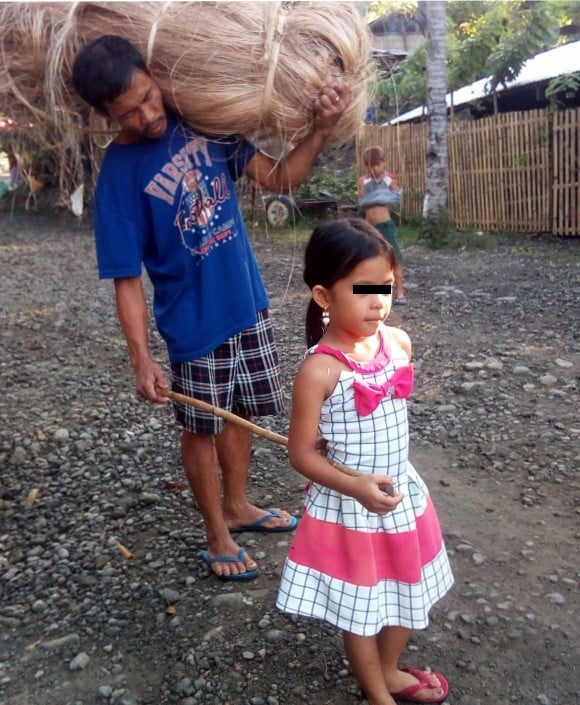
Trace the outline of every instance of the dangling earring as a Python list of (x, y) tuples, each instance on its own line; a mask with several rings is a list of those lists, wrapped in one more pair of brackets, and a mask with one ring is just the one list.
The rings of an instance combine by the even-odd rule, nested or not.
[(324, 309), (322, 313), (322, 319), (321, 317), (323, 329), (326, 330), (330, 321), (330, 315), (327, 309)]

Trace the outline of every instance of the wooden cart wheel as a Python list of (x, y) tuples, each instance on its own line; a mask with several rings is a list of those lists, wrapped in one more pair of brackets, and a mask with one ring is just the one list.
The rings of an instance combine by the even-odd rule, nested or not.
[(267, 221), (271, 226), (278, 227), (283, 226), (290, 218), (294, 210), (294, 203), (288, 196), (275, 196), (267, 200), (265, 208)]

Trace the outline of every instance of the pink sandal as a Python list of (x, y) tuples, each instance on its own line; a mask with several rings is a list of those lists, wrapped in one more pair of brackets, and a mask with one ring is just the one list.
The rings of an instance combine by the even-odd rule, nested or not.
[[(410, 674), (417, 678), (418, 683), (410, 686), (399, 692), (390, 694), (395, 698), (418, 703), (439, 703), (445, 700), (449, 691), (449, 687), (447, 681), (441, 674), (412, 668), (404, 668), (399, 669)], [(416, 693), (423, 689), (435, 690), (439, 688), (443, 691), (442, 695), (434, 695), (425, 699), (421, 699), (414, 697)], [(439, 686), (435, 686), (428, 681), (431, 675), (436, 677), (439, 682)]]

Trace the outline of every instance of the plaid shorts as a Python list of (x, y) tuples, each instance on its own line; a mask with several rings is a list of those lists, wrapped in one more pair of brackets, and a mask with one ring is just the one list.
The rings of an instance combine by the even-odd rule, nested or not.
[[(191, 362), (171, 364), (172, 391), (196, 398), (231, 412), (251, 416), (263, 416), (279, 413), (283, 408), (278, 359), (268, 310), (258, 312), (258, 320), (254, 326), (231, 337), (209, 354)], [(190, 405), (174, 402), (174, 412), (178, 424), (191, 433), (205, 435), (217, 435), (223, 428), (225, 420)]]

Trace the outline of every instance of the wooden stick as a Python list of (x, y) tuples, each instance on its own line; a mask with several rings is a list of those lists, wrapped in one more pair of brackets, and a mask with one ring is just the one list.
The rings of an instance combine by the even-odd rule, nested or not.
[[(188, 404), (243, 427), (249, 430), (256, 435), (260, 436), (283, 446), (288, 447), (288, 438), (281, 435), (263, 428), (237, 415), (198, 399), (175, 392), (165, 388), (156, 387), (156, 391), (160, 395), (182, 403)], [(357, 477), (361, 474), (353, 469), (339, 463), (329, 460), (334, 467), (345, 474), (353, 477)], [(391, 495), (394, 493), (392, 486), (386, 484), (382, 489)]]
[(156, 387), (157, 393), (161, 396), (167, 397), (175, 401), (188, 404), (243, 427), (249, 430), (256, 435), (263, 437), (273, 442), (288, 447), (288, 440), (286, 437), (263, 428), (237, 415), (198, 399), (178, 393), (172, 391), (167, 389)]

